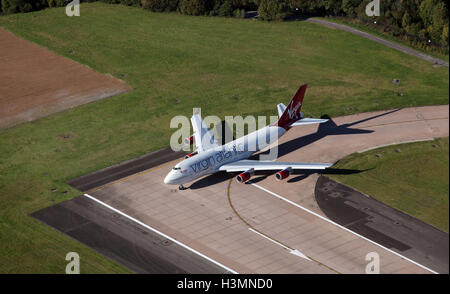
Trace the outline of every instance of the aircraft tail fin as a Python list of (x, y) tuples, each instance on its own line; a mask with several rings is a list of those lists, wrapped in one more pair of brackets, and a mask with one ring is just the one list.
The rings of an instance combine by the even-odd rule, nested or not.
[[(301, 118), (300, 112), (302, 107), (303, 101), (307, 86), (305, 83), (304, 85), (300, 86), (292, 99), (288, 105), (284, 110), (276, 124), (276, 125), (284, 128), (288, 128), (295, 122)], [(279, 114), (282, 108), (279, 103), (279, 105), (277, 106)]]

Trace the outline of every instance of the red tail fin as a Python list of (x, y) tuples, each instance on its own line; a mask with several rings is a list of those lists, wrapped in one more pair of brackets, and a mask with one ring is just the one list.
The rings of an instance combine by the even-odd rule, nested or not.
[(277, 125), (286, 129), (294, 122), (300, 119), (300, 113), (302, 106), (303, 100), (307, 86), (306, 83), (299, 88), (287, 107), (277, 122)]

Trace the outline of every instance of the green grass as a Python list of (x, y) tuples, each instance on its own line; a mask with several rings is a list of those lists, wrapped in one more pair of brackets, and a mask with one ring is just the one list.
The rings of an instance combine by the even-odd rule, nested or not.
[(449, 60), (449, 55), (429, 50), (426, 50), (413, 45), (403, 39), (397, 38), (387, 33), (381, 32), (369, 26), (363, 24), (356, 21), (352, 22), (353, 21), (337, 18), (329, 17), (321, 18), (321, 19), (336, 23), (343, 24), (373, 35), (380, 37), (398, 44), (404, 45), (405, 46), (416, 50), (436, 58), (438, 58), (448, 62)]
[(449, 137), (429, 141), (403, 144), (379, 148), (362, 153), (356, 153), (342, 159), (333, 167), (337, 168), (367, 170), (361, 173), (348, 175), (330, 175), (333, 179), (350, 186), (386, 204), (421, 220), (445, 232), (449, 233)]
[[(136, 8), (98, 3), (81, 4), (81, 17), (66, 17), (63, 8), (47, 9), (42, 11), (0, 17), (0, 25), (16, 34), (97, 70), (123, 79), (136, 90), (127, 93), (85, 105), (0, 132), (0, 261), (0, 272), (63, 272), (66, 264), (64, 257), (68, 251), (79, 251), (82, 261), (81, 270), (85, 272), (115, 272), (123, 269), (96, 254), (89, 249), (29, 217), (28, 213), (77, 196), (81, 193), (65, 184), (68, 180), (166, 146), (173, 131), (169, 127), (170, 119), (176, 115), (192, 115), (192, 107), (202, 106), (202, 115), (275, 115), (277, 102), (287, 103), (300, 84), (309, 83), (304, 108), (306, 115), (318, 116), (325, 114), (332, 116), (398, 107), (448, 103), (449, 92), (448, 69), (434, 68), (428, 63), (359, 37), (306, 22), (262, 22), (249, 20), (213, 17), (194, 17), (165, 13), (152, 13)], [(400, 85), (391, 85), (392, 78), (400, 79)], [(61, 139), (59, 134), (72, 134), (69, 139)], [(51, 192), (50, 188), (58, 188), (57, 192)]]

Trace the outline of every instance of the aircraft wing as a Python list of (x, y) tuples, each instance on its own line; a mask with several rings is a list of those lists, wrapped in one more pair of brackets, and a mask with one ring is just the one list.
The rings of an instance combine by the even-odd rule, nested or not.
[(326, 163), (311, 163), (289, 162), (263, 161), (252, 160), (242, 160), (222, 165), (219, 169), (220, 171), (233, 172), (237, 172), (246, 171), (250, 169), (254, 169), (255, 171), (272, 170), (282, 170), (290, 167), (290, 168), (294, 170), (309, 169), (324, 169), (332, 166), (332, 164)]
[(193, 127), (194, 133), (194, 139), (196, 150), (199, 153), (210, 149), (219, 146), (214, 137), (214, 135), (211, 130), (208, 129), (200, 114), (197, 111), (191, 118), (191, 122)]

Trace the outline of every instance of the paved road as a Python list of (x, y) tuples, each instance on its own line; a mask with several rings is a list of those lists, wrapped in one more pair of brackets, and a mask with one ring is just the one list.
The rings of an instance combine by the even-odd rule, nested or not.
[(324, 25), (328, 27), (339, 29), (348, 32), (358, 35), (376, 42), (408, 54), (427, 61), (432, 63), (447, 67), (449, 67), (449, 63), (440, 59), (433, 57), (413, 49), (381, 38), (345, 25), (339, 24), (324, 20), (314, 18), (310, 18), (305, 20), (312, 23)]
[(51, 226), (123, 265), (137, 273), (172, 274), (190, 274), (201, 273), (206, 274), (210, 273), (223, 274), (228, 272), (224, 269), (156, 233), (151, 231), (84, 196), (81, 196), (44, 209), (31, 214), (37, 219)]
[[(364, 273), (366, 264), (365, 256), (369, 252), (377, 252), (381, 255), (382, 273), (427, 273), (426, 269), (397, 255), (406, 252), (389, 245), (387, 249), (372, 243), (330, 222), (317, 205), (314, 196), (314, 190), (318, 174), (296, 174), (282, 182), (277, 182), (272, 175), (256, 175), (251, 181), (255, 184), (241, 185), (229, 181), (231, 176), (223, 174), (206, 177), (187, 185), (191, 188), (183, 191), (162, 183), (164, 177), (176, 161), (172, 161), (91, 190), (88, 194), (157, 229), (239, 273)], [(382, 145), (435, 137), (448, 136), (448, 105), (366, 113), (336, 118), (327, 123), (317, 126), (312, 125), (290, 130), (279, 142), (279, 161), (309, 161), (334, 162), (351, 153)], [(308, 256), (310, 260), (292, 254), (292, 248)], [(284, 201), (274, 195), (283, 196)]]
[[(314, 189), (318, 178), (317, 174), (293, 174), (287, 181), (277, 182), (273, 175), (259, 174), (252, 178), (252, 184), (241, 185), (229, 180), (233, 177), (222, 173), (200, 179), (190, 184), (190, 189), (182, 191), (163, 184), (163, 177), (179, 159), (160, 164), (163, 155), (157, 152), (93, 174), (74, 181), (81, 189), (92, 188), (88, 193), (98, 199), (181, 242), (233, 270), (242, 273), (364, 273), (366, 264), (365, 256), (369, 252), (377, 252), (381, 255), (382, 273), (425, 273), (430, 271), (395, 254), (407, 255), (410, 246), (396, 246), (406, 243), (394, 238), (384, 248), (370, 242), (330, 222), (315, 202)], [(309, 161), (334, 162), (348, 154), (388, 144), (448, 136), (449, 105), (443, 105), (359, 114), (336, 118), (325, 124), (293, 128), (279, 141), (278, 154), (281, 161)], [(172, 243), (165, 252), (160, 235), (144, 236), (143, 228), (100, 207), (96, 207), (86, 198), (77, 199), (34, 214), (38, 218), (138, 272), (213, 272), (224, 271), (187, 252), (183, 252)], [(294, 249), (307, 256), (310, 260), (291, 254)], [(166, 161), (178, 157), (166, 151)], [(437, 270), (442, 268), (431, 261), (430, 268)], [(117, 179), (118, 175), (129, 175), (124, 178)], [(144, 166), (150, 168), (137, 173)]]
[[(395, 110), (364, 113), (334, 118), (324, 124), (316, 125), (307, 125), (290, 129), (279, 141), (278, 150), (279, 161), (305, 161), (328, 162), (333, 163), (350, 154), (390, 144), (396, 144), (418, 140), (424, 140), (439, 137), (447, 137), (449, 133), (449, 105), (431, 106), (407, 108)], [(300, 202), (316, 212), (325, 216), (317, 205), (314, 194), (315, 185), (319, 176), (316, 173), (294, 175), (288, 179), (286, 183), (295, 183), (295, 185), (281, 185), (272, 177), (268, 177), (261, 184), (278, 193), (288, 193), (295, 202)], [(296, 190), (300, 189), (301, 193)]]
[(433, 268), (440, 273), (449, 273), (449, 235), (419, 220), (386, 205), (370, 197), (368, 197), (344, 185), (338, 183), (325, 176), (320, 176), (317, 182), (315, 193), (318, 204), (322, 211), (332, 220), (374, 241), (387, 247), (393, 248), (409, 258), (429, 267)]
[(134, 159), (128, 160), (119, 164), (115, 165), (69, 181), (68, 184), (79, 190), (84, 192), (97, 187), (104, 185), (108, 183), (148, 169), (166, 162), (184, 157), (185, 153), (181, 151), (179, 152), (174, 152), (168, 147), (144, 155)]
[[(76, 239), (99, 252), (138, 273), (169, 273), (173, 274), (180, 273), (228, 273), (224, 269), (154, 232), (120, 215), (84, 196), (80, 197), (43, 209), (32, 214), (32, 216), (43, 222)], [(70, 181), (69, 184), (83, 192), (118, 180), (176, 159), (182, 158), (185, 153), (181, 152), (173, 152), (169, 147), (135, 158)]]
[[(449, 105), (408, 108), (396, 110), (357, 114), (348, 116), (334, 118), (327, 123), (319, 125), (304, 126), (300, 128), (293, 128), (284, 136), (279, 141), (278, 149), (279, 161), (302, 161), (329, 162), (333, 163), (354, 152), (359, 152), (381, 146), (419, 140), (425, 140), (440, 137), (445, 137), (449, 135)], [(277, 182), (273, 176), (254, 177), (257, 184), (313, 211), (319, 215), (327, 217), (320, 208), (317, 203), (314, 192), (319, 175), (315, 173), (294, 174), (283, 183)], [(414, 249), (388, 245), (391, 249), (403, 255), (414, 254)], [(433, 264), (430, 268), (438, 270), (442, 268), (442, 262), (434, 263), (430, 260)], [(421, 251), (422, 257), (427, 251)], [(331, 169), (328, 173), (335, 172)]]

